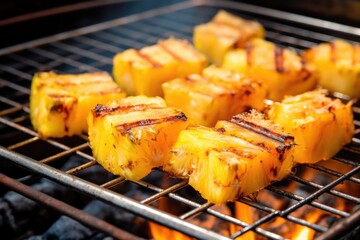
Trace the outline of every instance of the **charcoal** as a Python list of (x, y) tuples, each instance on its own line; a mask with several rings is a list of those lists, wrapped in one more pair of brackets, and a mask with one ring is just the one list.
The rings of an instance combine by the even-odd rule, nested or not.
[[(66, 216), (62, 216), (41, 236), (35, 236), (28, 239), (31, 240), (42, 240), (49, 239), (68, 240), (97, 239), (104, 239), (111, 240), (112, 238), (107, 236), (103, 233), (99, 233), (77, 221), (70, 218)], [(145, 221), (141, 222), (136, 216), (123, 210), (97, 200), (94, 200), (85, 206), (84, 211), (100, 219), (107, 221), (116, 225), (130, 232), (137, 233), (145, 225)]]
[(94, 231), (80, 223), (66, 216), (61, 216), (47, 231), (43, 236), (43, 239), (48, 239), (69, 240), (76, 240), (85, 239), (89, 238), (93, 233), (94, 235)]
[[(46, 208), (34, 201), (13, 191), (8, 191), (0, 200), (0, 232), (6, 232), (6, 236), (13, 237), (18, 235), (30, 228), (37, 228), (41, 232), (49, 226), (58, 217), (58, 213), (53, 210)], [(45, 178), (41, 178), (38, 182), (31, 185), (32, 188), (58, 199), (74, 205), (80, 207), (89, 202), (90, 198), (84, 195), (79, 194), (70, 188), (49, 180)], [(102, 167), (97, 165), (78, 173), (78, 176), (86, 180), (99, 184), (111, 180), (113, 176), (105, 171)], [(71, 156), (61, 169), (61, 170), (65, 171), (85, 163), (84, 159), (77, 156)]]
[(113, 240), (115, 239), (111, 237), (104, 233), (98, 233), (96, 234), (89, 239), (91, 240)]
[(0, 200), (0, 232), (4, 234), (8, 235), (10, 231), (16, 228), (16, 222), (11, 210), (9, 203), (1, 199)]
[(357, 227), (344, 236), (339, 239), (340, 240), (351, 240), (360, 239), (360, 226)]

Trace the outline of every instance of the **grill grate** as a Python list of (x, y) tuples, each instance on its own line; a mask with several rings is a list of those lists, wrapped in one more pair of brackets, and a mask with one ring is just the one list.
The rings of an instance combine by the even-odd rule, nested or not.
[[(360, 189), (360, 111), (359, 102), (354, 105), (356, 133), (351, 144), (343, 148), (339, 154), (327, 162), (330, 166), (333, 162), (342, 165), (348, 171), (335, 170), (326, 165), (304, 165), (300, 168), (334, 177), (330, 183), (322, 183), (304, 178), (299, 174), (289, 177), (278, 184), (272, 185), (261, 191), (267, 191), (292, 202), (289, 206), (281, 210), (270, 207), (264, 203), (245, 199), (238, 200), (264, 213), (256, 222), (246, 222), (217, 211), (212, 205), (201, 200), (192, 200), (180, 194), (179, 190), (187, 187), (187, 181), (176, 182), (165, 188), (144, 180), (133, 182), (117, 177), (101, 184), (94, 184), (77, 177), (77, 173), (95, 166), (85, 135), (70, 138), (41, 140), (30, 125), (28, 101), (31, 81), (34, 72), (54, 70), (60, 73), (73, 73), (89, 71), (112, 71), (112, 58), (115, 54), (128, 48), (139, 48), (156, 43), (158, 39), (172, 36), (191, 40), (193, 26), (207, 21), (220, 9), (225, 9), (247, 18), (256, 19), (266, 27), (267, 39), (281, 45), (300, 51), (321, 42), (340, 37), (354, 42), (360, 35), (360, 29), (286, 13), (239, 3), (221, 2), (186, 1), (181, 3), (92, 26), (0, 50), (0, 128), (2, 133), (0, 137), (0, 156), (28, 170), (15, 177), (20, 182), (25, 183), (38, 174), (71, 187), (94, 198), (100, 199), (141, 216), (194, 237), (202, 239), (230, 239), (220, 234), (210, 231), (186, 221), (192, 217), (202, 213), (207, 213), (223, 221), (243, 228), (231, 236), (230, 240), (250, 231), (270, 239), (284, 239), (284, 237), (262, 228), (263, 224), (280, 217), (297, 225), (302, 225), (324, 234), (319, 236), (324, 239), (330, 235), (334, 237), (346, 228), (328, 228), (293, 215), (294, 211), (305, 206), (321, 210), (342, 219), (351, 219), (351, 224), (342, 226), (354, 227), (360, 223), (359, 212), (351, 213), (317, 200), (321, 196), (328, 194), (355, 206), (360, 204), (360, 198), (334, 188), (344, 182), (350, 182)], [(112, 190), (113, 185), (138, 184), (153, 193), (139, 201)], [(158, 209), (152, 204), (165, 196), (180, 204), (188, 206), (190, 210), (178, 216)], [(76, 155), (84, 159), (85, 163), (66, 171), (58, 170), (57, 163), (72, 155)], [(285, 190), (280, 183), (295, 183), (313, 190), (306, 196)], [(111, 227), (104, 229), (104, 225), (92, 223), (92, 226), (117, 236)], [(27, 196), (34, 197), (32, 193), (26, 192), (21, 186), (16, 190)], [(70, 214), (55, 204), (51, 205), (64, 213)], [(4, 184), (6, 177), (0, 173), (0, 181)], [(84, 218), (79, 217), (82, 222), (89, 224)], [(34, 149), (48, 149), (43, 152)]]

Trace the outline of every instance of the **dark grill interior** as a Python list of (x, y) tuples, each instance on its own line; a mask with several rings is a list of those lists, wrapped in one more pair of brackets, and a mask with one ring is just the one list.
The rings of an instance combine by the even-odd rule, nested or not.
[[(209, 231), (188, 221), (193, 217), (199, 215), (211, 215), (224, 224), (230, 223), (240, 226), (238, 231), (230, 236), (231, 240), (249, 231), (269, 239), (285, 239), (281, 234), (262, 228), (265, 224), (280, 218), (298, 225), (302, 225), (316, 231), (318, 239), (337, 239), (350, 229), (356, 228), (360, 222), (360, 214), (358, 209), (360, 205), (360, 105), (358, 101), (353, 107), (356, 131), (352, 143), (344, 147), (338, 155), (324, 164), (306, 165), (300, 166), (295, 169), (296, 174), (268, 187), (259, 193), (266, 192), (278, 199), (285, 199), (288, 203), (285, 208), (278, 209), (269, 203), (247, 198), (238, 200), (250, 206), (253, 210), (257, 209), (261, 216), (256, 221), (248, 222), (221, 212), (203, 200), (183, 181), (171, 179), (159, 170), (154, 170), (151, 175), (138, 182), (131, 182), (117, 176), (112, 176), (104, 171), (93, 160), (86, 135), (61, 139), (40, 140), (31, 126), (28, 106), (31, 80), (34, 72), (54, 70), (59, 73), (74, 73), (90, 71), (112, 71), (112, 58), (115, 54), (128, 48), (139, 48), (156, 43), (160, 39), (172, 36), (191, 40), (194, 25), (208, 21), (219, 9), (225, 9), (243, 17), (257, 20), (264, 25), (267, 31), (267, 39), (281, 45), (301, 51), (318, 43), (340, 37), (352, 41), (359, 39), (360, 29), (348, 27), (294, 15), (280, 14), (276, 11), (240, 4), (215, 3), (211, 5), (200, 5), (196, 1), (182, 3), (158, 10), (154, 10), (63, 34), (0, 50), (0, 145), (1, 167), (0, 180), (4, 187), (0, 188), (0, 192), (4, 200), (8, 190), (13, 189), (71, 217), (117, 238), (135, 237), (121, 230), (109, 222), (97, 219), (99, 213), (79, 211), (92, 199), (98, 199), (106, 203), (110, 203), (115, 210), (124, 214), (134, 213), (142, 224), (145, 218), (199, 239), (229, 239), (220, 233)], [(293, 214), (297, 209), (305, 208), (311, 211), (320, 210), (332, 217), (335, 223), (347, 218), (348, 224), (341, 223), (338, 227), (320, 223), (313, 223)], [(63, 192), (56, 194), (46, 191), (44, 196), (35, 192), (34, 184), (55, 181), (67, 187)], [(181, 206), (182, 212), (178, 213), (158, 209), (159, 200), (166, 197), (175, 206)], [(322, 181), (320, 177), (310, 180), (302, 174), (306, 171), (325, 176), (328, 181)], [(339, 209), (326, 199), (344, 200), (347, 209)], [(354, 194), (335, 188), (350, 182)], [(297, 192), (288, 191), (287, 186), (294, 184), (307, 191)], [(80, 192), (75, 202), (63, 196), (70, 196), (75, 191)], [(59, 215), (49, 214), (50, 224), (56, 220)], [(145, 237), (134, 227), (131, 232), (136, 233), (141, 237)], [(133, 189), (140, 189), (142, 194), (133, 194)], [(40, 229), (33, 234), (40, 234), (45, 229)], [(16, 233), (18, 238), (28, 233)], [(26, 189), (20, 182), (31, 187)], [(231, 210), (233, 204), (228, 204)]]

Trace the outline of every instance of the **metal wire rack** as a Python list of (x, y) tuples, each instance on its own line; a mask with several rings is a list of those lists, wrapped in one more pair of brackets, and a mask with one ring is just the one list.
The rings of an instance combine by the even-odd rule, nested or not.
[[(201, 239), (233, 239), (250, 231), (269, 239), (284, 239), (283, 236), (262, 228), (263, 224), (281, 218), (294, 224), (305, 226), (321, 234), (318, 239), (335, 239), (349, 229), (357, 226), (360, 222), (360, 211), (353, 212), (340, 209), (318, 200), (321, 196), (328, 195), (355, 206), (360, 204), (359, 196), (352, 195), (335, 188), (345, 182), (350, 182), (360, 189), (360, 129), (360, 108), (357, 102), (353, 107), (356, 130), (352, 143), (344, 147), (339, 155), (328, 161), (329, 166), (333, 161), (347, 171), (325, 165), (304, 165), (302, 168), (330, 176), (332, 180), (325, 184), (303, 177), (297, 173), (281, 182), (294, 182), (313, 190), (305, 196), (284, 189), (278, 184), (272, 185), (263, 190), (292, 202), (287, 207), (280, 210), (262, 203), (243, 198), (238, 201), (262, 212), (262, 217), (253, 222), (247, 222), (216, 210), (212, 205), (201, 200), (192, 200), (180, 194), (180, 190), (187, 187), (187, 181), (178, 181), (168, 187), (161, 187), (146, 181), (131, 182), (116, 176), (110, 181), (99, 184), (95, 184), (78, 177), (77, 173), (90, 168), (96, 165), (89, 149), (86, 135), (63, 139), (40, 139), (30, 124), (28, 103), (32, 76), (35, 72), (53, 70), (60, 73), (73, 73), (91, 71), (112, 71), (112, 56), (128, 48), (138, 48), (156, 43), (160, 39), (166, 38), (171, 36), (191, 40), (193, 27), (198, 24), (206, 22), (220, 9), (225, 9), (243, 17), (257, 20), (265, 26), (267, 33), (267, 39), (281, 45), (301, 51), (318, 43), (338, 38), (344, 38), (350, 41), (359, 39), (360, 29), (315, 19), (240, 3), (221, 1), (186, 1), (162, 8), (153, 10), (41, 39), (0, 50), (0, 156), (26, 169), (24, 173), (14, 179), (0, 173), (0, 182), (31, 198), (82, 222), (118, 238), (137, 238), (124, 231), (56, 199), (41, 193), (25, 185), (28, 179), (40, 175), (75, 189), (82, 193), (86, 194), (193, 237)], [(239, 226), (239, 230), (229, 237), (193, 224), (187, 220), (203, 212), (223, 221)], [(293, 215), (296, 210), (305, 206), (323, 211), (343, 221), (330, 229), (319, 224), (313, 223)], [(138, 184), (153, 193), (141, 200), (137, 200), (115, 191), (111, 187), (121, 184)], [(179, 215), (160, 210), (153, 204), (165, 196), (180, 204), (187, 206), (190, 210)], [(76, 155), (84, 159), (85, 163), (66, 171), (59, 170), (56, 163), (71, 155)]]

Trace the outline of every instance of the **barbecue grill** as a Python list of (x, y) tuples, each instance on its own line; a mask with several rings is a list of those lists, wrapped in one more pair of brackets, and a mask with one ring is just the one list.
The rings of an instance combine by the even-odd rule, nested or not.
[[(166, 187), (157, 183), (152, 178), (168, 178), (166, 174), (155, 169), (150, 177), (133, 183), (118, 176), (111, 176), (111, 180), (95, 183), (82, 177), (81, 173), (97, 166), (91, 154), (86, 135), (60, 139), (40, 139), (31, 126), (29, 118), (29, 97), (32, 75), (37, 71), (48, 71), (53, 70), (60, 73), (73, 73), (89, 71), (112, 71), (112, 56), (128, 48), (139, 48), (154, 44), (159, 40), (171, 36), (191, 41), (193, 26), (206, 22), (221, 8), (249, 19), (255, 19), (265, 26), (267, 39), (281, 46), (289, 47), (299, 52), (316, 44), (342, 38), (355, 42), (360, 39), (360, 28), (345, 25), (252, 5), (223, 1), (185, 1), (150, 10), (78, 29), (0, 49), (0, 152), (1, 160), (0, 181), (3, 186), (0, 190), (2, 194), (9, 190), (13, 190), (47, 207), (55, 210), (99, 231), (119, 239), (137, 239), (142, 237), (98, 218), (65, 201), (41, 192), (30, 186), (41, 177), (60, 184), (78, 192), (78, 194), (105, 202), (114, 206), (120, 211), (125, 211), (198, 239), (233, 239), (251, 231), (257, 236), (272, 239), (285, 239), (282, 235), (261, 227), (266, 223), (281, 218), (296, 225), (300, 225), (316, 231), (317, 239), (338, 239), (360, 226), (360, 199), (358, 194), (350, 194), (334, 188), (345, 182), (351, 182), (356, 189), (355, 193), (360, 191), (360, 104), (356, 101), (353, 107), (356, 131), (351, 143), (343, 148), (340, 153), (324, 164), (304, 165), (295, 169), (296, 173), (279, 183), (274, 184), (261, 191), (268, 191), (280, 198), (291, 202), (286, 208), (279, 210), (250, 198), (242, 198), (238, 200), (263, 214), (257, 221), (249, 222), (221, 212), (199, 197), (191, 197), (181, 191), (189, 187), (186, 181), (176, 180), (169, 180)], [(211, 215), (220, 221), (239, 226), (239, 230), (229, 236), (202, 227), (188, 220), (200, 214)], [(336, 223), (330, 227), (292, 215), (295, 211), (304, 207), (311, 209), (319, 209), (336, 218)], [(178, 214), (159, 209), (157, 202), (164, 197), (171, 199), (172, 204), (185, 206), (186, 211)], [(344, 211), (319, 199), (323, 196), (330, 196), (354, 206), (351, 211)], [(328, 176), (330, 180), (324, 184), (302, 177), (301, 171), (310, 171)], [(311, 189), (305, 196), (286, 190), (282, 186), (293, 182)], [(135, 185), (148, 193), (138, 200), (125, 192)], [(77, 165), (65, 170), (60, 167), (71, 155), (81, 159)], [(329, 167), (332, 163), (341, 164), (346, 171)], [(340, 94), (334, 94), (344, 101), (350, 100)]]

